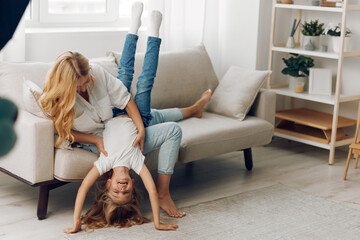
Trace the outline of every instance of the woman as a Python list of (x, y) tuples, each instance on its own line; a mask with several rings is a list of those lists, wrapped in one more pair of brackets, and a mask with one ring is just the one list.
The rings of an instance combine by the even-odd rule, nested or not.
[[(121, 110), (114, 110), (116, 115), (120, 114), (122, 119), (127, 117), (121, 109), (124, 109), (136, 127), (137, 132), (132, 145), (137, 147), (138, 143), (140, 150), (145, 154), (159, 147), (158, 180), (157, 189), (159, 197), (159, 206), (172, 217), (182, 217), (186, 214), (177, 209), (169, 194), (169, 183), (178, 152), (181, 140), (181, 129), (176, 123), (167, 121), (176, 121), (193, 116), (201, 117), (202, 109), (205, 103), (209, 101), (212, 92), (205, 92), (197, 103), (187, 108), (178, 109), (156, 110), (150, 111), (150, 94), (156, 73), (159, 49), (161, 40), (158, 38), (161, 21), (161, 13), (151, 14), (151, 24), (149, 31), (148, 49), (144, 61), (143, 71), (139, 78), (135, 100), (131, 99), (129, 92), (132, 79), (137, 38), (137, 32), (140, 25), (140, 19), (143, 7), (141, 3), (134, 3), (132, 10), (132, 26), (126, 39), (120, 64), (118, 77), (121, 81), (117, 80), (98, 66), (89, 66), (87, 59), (78, 53), (67, 52), (59, 56), (45, 83), (43, 95), (40, 100), (43, 111), (50, 112), (59, 136), (56, 146), (60, 145), (63, 141), (80, 142), (79, 147), (100, 154), (100, 158), (105, 158), (114, 152), (107, 152), (104, 148), (103, 134), (106, 124), (113, 118), (111, 104)], [(132, 180), (119, 184), (123, 187), (114, 187), (120, 192), (130, 186)], [(74, 215), (78, 222), (81, 210)], [(101, 169), (98, 165), (97, 174), (102, 175)]]

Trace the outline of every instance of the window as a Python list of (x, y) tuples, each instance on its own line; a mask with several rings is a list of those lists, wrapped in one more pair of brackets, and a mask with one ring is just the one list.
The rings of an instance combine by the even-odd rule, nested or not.
[[(28, 8), (26, 12), (27, 27), (80, 27), (84, 26), (91, 27), (89, 26), (99, 27), (103, 26), (112, 27), (128, 27), (131, 19), (131, 6), (137, 0), (31, 0)], [(145, 7), (143, 15), (143, 20), (146, 20), (146, 8), (148, 0), (143, 0)]]
[(40, 0), (40, 22), (74, 22), (72, 23), (81, 22), (106, 22), (115, 21), (117, 17), (117, 2), (119, 1), (113, 0)]

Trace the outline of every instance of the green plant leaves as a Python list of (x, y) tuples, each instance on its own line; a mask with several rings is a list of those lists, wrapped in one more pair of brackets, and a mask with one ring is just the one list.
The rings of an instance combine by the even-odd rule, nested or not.
[(287, 59), (283, 58), (282, 59), (286, 66), (287, 67), (282, 70), (282, 74), (287, 75), (294, 76), (292, 77), (308, 76), (309, 74), (309, 68), (313, 67), (314, 65), (314, 60), (310, 57), (306, 57), (302, 55), (294, 54), (290, 54), (294, 56), (291, 56), (291, 57)]
[(324, 23), (320, 23), (319, 25), (319, 20), (311, 20), (310, 23), (306, 22), (306, 20), (302, 26), (302, 30), (301, 31), (303, 35), (308, 36), (320, 36), (324, 31)]

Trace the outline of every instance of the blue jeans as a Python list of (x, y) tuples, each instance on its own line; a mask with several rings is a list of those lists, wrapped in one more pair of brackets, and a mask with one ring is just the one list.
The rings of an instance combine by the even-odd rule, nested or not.
[[(181, 127), (175, 122), (183, 119), (183, 115), (181, 110), (177, 108), (159, 110), (151, 109), (151, 92), (156, 74), (161, 40), (160, 38), (148, 37), (147, 46), (142, 71), (138, 79), (136, 94), (134, 100), (138, 108), (145, 127), (145, 136), (144, 149), (143, 153), (146, 154), (156, 149), (159, 149), (158, 164), (158, 173), (165, 174), (172, 174), (180, 146), (182, 135)], [(133, 78), (136, 47), (138, 36), (131, 34), (127, 34), (119, 65), (118, 78), (127, 88), (129, 92)], [(80, 148), (99, 154), (95, 145), (84, 145)], [(113, 108), (114, 117), (121, 115), (126, 114), (125, 110)]]

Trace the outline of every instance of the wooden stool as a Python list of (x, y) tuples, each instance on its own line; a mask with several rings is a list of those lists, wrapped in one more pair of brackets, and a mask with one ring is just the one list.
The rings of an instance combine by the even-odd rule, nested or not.
[(349, 146), (349, 151), (346, 166), (344, 174), (343, 180), (346, 180), (347, 173), (350, 161), (351, 156), (354, 154), (356, 155), (356, 158), (354, 168), (357, 168), (358, 160), (360, 152), (360, 144), (359, 135), (360, 117), (358, 120), (356, 129), (353, 143)]

